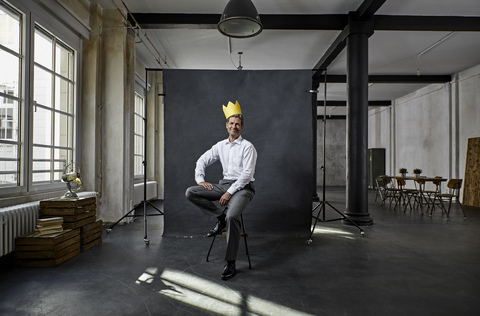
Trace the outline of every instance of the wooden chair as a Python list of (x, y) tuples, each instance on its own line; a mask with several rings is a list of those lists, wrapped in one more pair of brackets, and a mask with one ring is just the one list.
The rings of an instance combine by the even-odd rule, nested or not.
[[(435, 190), (427, 190), (426, 187), (426, 182), (425, 178), (421, 177), (415, 179), (415, 187), (419, 190), (418, 197), (418, 202), (419, 202), (422, 209), (423, 209), (423, 202), (425, 202), (427, 206), (427, 212), (433, 202), (433, 199), (435, 194), (440, 192), (440, 189), (441, 181), (435, 181), (431, 182), (435, 185)], [(437, 178), (441, 179), (443, 177), (439, 176), (434, 177)]]
[[(397, 185), (397, 186), (400, 191), (400, 197), (399, 202), (400, 204), (402, 199), (403, 200), (404, 206), (404, 211), (405, 213), (406, 209), (409, 205), (411, 210), (415, 206), (418, 201), (417, 202), (419, 191), (420, 190), (414, 189), (405, 188), (406, 183), (404, 178), (400, 177), (396, 177)], [(413, 198), (413, 206), (411, 202), (411, 201)]]
[(376, 190), (375, 201), (375, 202), (377, 201), (377, 197), (380, 196), (383, 204), (385, 193), (385, 188), (387, 184), (387, 180), (386, 176), (378, 176), (375, 180), (377, 192)]
[[(451, 208), (452, 200), (455, 198), (460, 207), (465, 219), (466, 215), (463, 208), (462, 204), (460, 203), (459, 196), (463, 181), (463, 179), (450, 179), (447, 184), (447, 186), (451, 191), (451, 193), (443, 193), (439, 192), (434, 195), (434, 197), (430, 213), (430, 217), (432, 214), (435, 206), (435, 202), (439, 202), (438, 203), (442, 209), (442, 215), (444, 211), (447, 216), (447, 220), (449, 217), (449, 213)], [(444, 203), (442, 203), (447, 201), (449, 202), (448, 207), (448, 211), (445, 207)]]
[(395, 187), (391, 177), (385, 176), (381, 176), (383, 180), (383, 193), (381, 205), (382, 205), (389, 199), (390, 199), (389, 208), (394, 200), (396, 201), (400, 198), (400, 194), (399, 189)]
[[(251, 262), (248, 248), (247, 239), (248, 235), (246, 232), (243, 218), (243, 214), (240, 215), (242, 230), (241, 237), (243, 237), (244, 238), (246, 253), (248, 260), (249, 265), (249, 269), (251, 269)], [(214, 235), (209, 250), (207, 254), (206, 259), (207, 263), (209, 261), (209, 257), (215, 241), (217, 236), (218, 235)], [(226, 232), (222, 232), (221, 235), (226, 235)]]

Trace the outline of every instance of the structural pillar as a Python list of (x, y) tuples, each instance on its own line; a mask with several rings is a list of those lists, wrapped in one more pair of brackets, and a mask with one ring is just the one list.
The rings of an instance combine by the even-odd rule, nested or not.
[[(373, 29), (371, 22), (355, 21), (351, 13), (349, 27), (349, 34), (347, 38), (347, 92), (348, 96), (347, 109), (347, 146), (346, 150), (347, 156), (347, 175), (346, 198), (347, 202), (345, 215), (352, 221), (360, 226), (372, 225), (373, 221), (368, 211), (368, 177), (367, 173), (368, 129), (368, 39)], [(344, 220), (345, 225), (350, 221)]]
[(312, 133), (313, 153), (313, 180), (312, 197), (312, 201), (316, 202), (320, 201), (317, 190), (317, 105), (317, 100), (319, 84), (319, 81), (313, 81), (312, 84), (311, 96), (312, 102), (312, 129), (313, 135)]
[(102, 175), (102, 194), (99, 200), (101, 219), (107, 222), (115, 222), (128, 212), (133, 209), (134, 178), (133, 161), (134, 140), (133, 139), (134, 119), (135, 53), (135, 37), (132, 30), (125, 28), (123, 18), (116, 10), (104, 10), (102, 34), (103, 41), (102, 50), (102, 77), (109, 79), (104, 81), (102, 88)]

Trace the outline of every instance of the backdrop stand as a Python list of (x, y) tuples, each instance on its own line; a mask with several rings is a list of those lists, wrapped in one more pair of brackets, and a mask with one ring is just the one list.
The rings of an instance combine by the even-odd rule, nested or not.
[[(106, 230), (107, 233), (110, 233), (116, 225), (126, 217), (133, 217), (135, 218), (143, 215), (144, 219), (144, 242), (149, 246), (149, 240), (147, 234), (147, 216), (160, 216), (165, 214), (149, 201), (147, 199), (147, 195), (146, 191), (147, 185), (147, 159), (146, 161), (147, 153), (147, 111), (148, 105), (145, 101), (144, 111), (144, 158), (143, 162), (144, 172), (144, 196), (143, 201), (132, 208), (132, 209)], [(146, 93), (145, 100), (147, 102), (148, 86), (148, 70), (160, 71), (163, 69), (151, 69), (145, 68), (145, 89)], [(130, 214), (135, 211), (139, 205), (143, 205), (143, 214), (135, 215)], [(154, 209), (160, 213), (147, 214), (147, 204), (154, 208)], [(164, 96), (164, 94), (159, 94), (159, 96)]]
[[(340, 220), (345, 220), (357, 227), (360, 231), (362, 236), (364, 236), (364, 230), (344, 214), (338, 210), (327, 201), (326, 200), (326, 179), (325, 175), (326, 145), (326, 109), (327, 103), (326, 99), (327, 91), (327, 71), (325, 68), (324, 75), (324, 98), (323, 131), (323, 164), (321, 168), (323, 172), (322, 195), (322, 201), (318, 204), (312, 209), (312, 213), (319, 209), (317, 216), (312, 216), (315, 220), (309, 239), (307, 240), (307, 244), (312, 244), (312, 237), (318, 221), (324, 222), (328, 222)], [(342, 217), (326, 220), (325, 215), (326, 207), (327, 205), (340, 215)], [(320, 214), (322, 214), (322, 218), (320, 218)]]

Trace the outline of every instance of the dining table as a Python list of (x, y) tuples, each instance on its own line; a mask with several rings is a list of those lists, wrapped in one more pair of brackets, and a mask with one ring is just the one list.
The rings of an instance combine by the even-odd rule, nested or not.
[[(409, 176), (405, 177), (401, 176), (396, 176), (393, 178), (401, 178), (405, 180), (410, 180), (414, 181), (415, 190), (416, 188), (419, 192), (418, 195), (420, 207), (423, 209), (423, 202), (425, 201), (429, 209), (431, 204), (433, 205), (434, 201), (434, 197), (435, 193), (441, 193), (441, 184), (449, 179), (443, 177), (415, 176), (413, 177)], [(435, 190), (426, 190), (425, 187), (428, 182), (435, 184)]]

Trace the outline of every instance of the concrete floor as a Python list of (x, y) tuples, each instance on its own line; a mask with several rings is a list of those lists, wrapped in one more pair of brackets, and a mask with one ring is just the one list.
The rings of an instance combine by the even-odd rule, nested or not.
[[(450, 220), (446, 220), (438, 211), (431, 218), (418, 210), (404, 212), (398, 208), (394, 210), (373, 201), (375, 193), (371, 190), (369, 210), (374, 221), (374, 226), (364, 227), (366, 237), (361, 237), (358, 229), (340, 222), (318, 223), (311, 245), (306, 244), (307, 237), (277, 238), (248, 238), (253, 267), (250, 271), (243, 250), (239, 254), (237, 263), (238, 275), (227, 281), (220, 280), (223, 265), (224, 243), (217, 243), (208, 262), (204, 260), (211, 239), (201, 238), (161, 238), (163, 222), (162, 216), (148, 217), (150, 245), (144, 244), (144, 224), (143, 217), (128, 225), (118, 226), (109, 234), (104, 233), (103, 243), (55, 268), (19, 268), (8, 266), (8, 261), (4, 257), (0, 277), (0, 315), (480, 315), (480, 209), (466, 207), (467, 219), (465, 221), (458, 206), (453, 209)], [(345, 206), (345, 188), (328, 188), (326, 200), (340, 210)], [(327, 207), (327, 218), (336, 217), (336, 213)]]

